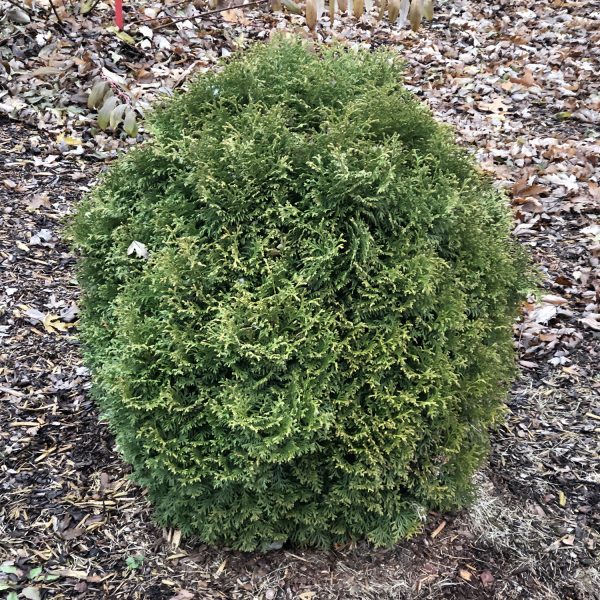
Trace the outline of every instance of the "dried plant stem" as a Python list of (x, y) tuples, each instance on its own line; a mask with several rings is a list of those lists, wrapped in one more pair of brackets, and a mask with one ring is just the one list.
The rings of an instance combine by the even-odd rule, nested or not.
[(62, 23), (63, 23), (52, 0), (49, 0), (49, 3), (54, 14), (60, 26), (62, 27)]

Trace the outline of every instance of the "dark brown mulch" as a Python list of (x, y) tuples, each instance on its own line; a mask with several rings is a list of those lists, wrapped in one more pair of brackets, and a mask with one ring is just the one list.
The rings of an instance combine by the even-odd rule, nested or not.
[[(456, 514), (429, 515), (422, 535), (390, 550), (374, 550), (361, 543), (324, 552), (285, 547), (263, 555), (210, 548), (155, 527), (142, 490), (131, 484), (106, 426), (101, 422), (88, 393), (89, 381), (77, 341), (77, 284), (63, 226), (74, 204), (87, 191), (112, 145), (108, 136), (82, 133), (83, 146), (56, 141), (63, 130), (48, 117), (39, 129), (0, 117), (0, 590), (26, 591), (27, 597), (154, 599), (218, 598), (297, 599), (469, 598), (587, 600), (600, 597), (599, 529), (600, 479), (598, 468), (600, 413), (600, 242), (599, 144), (594, 122), (599, 106), (599, 40), (591, 3), (542, 2), (530, 7), (512, 0), (491, 5), (466, 0), (443, 6), (433, 24), (420, 36), (380, 30), (370, 39), (368, 29), (344, 28), (344, 36), (373, 44), (402, 45), (407, 61), (407, 83), (433, 108), (438, 118), (454, 125), (462, 141), (476, 148), (480, 162), (512, 196), (518, 238), (530, 249), (544, 274), (545, 296), (527, 306), (515, 332), (524, 374), (513, 386), (505, 423), (494, 435), (489, 465), (476, 478), (480, 495), (471, 508)], [(249, 37), (261, 37), (250, 25), (235, 23), (226, 37), (209, 41), (217, 49), (229, 47), (234, 34), (250, 28)], [(37, 61), (38, 48), (20, 49), (19, 61)], [(22, 114), (32, 120), (39, 102)], [(69, 89), (68, 71), (61, 93)]]

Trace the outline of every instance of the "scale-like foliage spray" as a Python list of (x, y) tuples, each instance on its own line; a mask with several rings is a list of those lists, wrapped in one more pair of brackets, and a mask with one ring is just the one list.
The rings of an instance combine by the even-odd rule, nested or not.
[(511, 327), (529, 279), (527, 262), (510, 235), (510, 216), (504, 201), (452, 137), (403, 86), (395, 55), (384, 52), (348, 52), (339, 47), (315, 51), (299, 42), (280, 40), (251, 48), (218, 71), (197, 77), (188, 90), (158, 106), (150, 119), (151, 140), (115, 163), (80, 207), (73, 227), (84, 294), (81, 332), (98, 402), (137, 481), (147, 488), (159, 521), (198, 535), (204, 541), (249, 549), (279, 541), (319, 545), (361, 537), (385, 546), (415, 532), (426, 509), (458, 506), (469, 499), (472, 474), (486, 453), (489, 426), (498, 418), (514, 366)]

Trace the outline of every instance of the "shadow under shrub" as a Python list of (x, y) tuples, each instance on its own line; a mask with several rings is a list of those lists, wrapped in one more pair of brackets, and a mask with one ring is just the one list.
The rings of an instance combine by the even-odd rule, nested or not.
[[(314, 53), (298, 42), (280, 41), (255, 47), (225, 65), (221, 72), (199, 76), (188, 90), (156, 108), (150, 119), (151, 140), (116, 163), (80, 207), (73, 226), (84, 293), (82, 335), (98, 401), (138, 482), (147, 488), (159, 520), (211, 543), (223, 543), (246, 550), (283, 540), (318, 546), (361, 536), (378, 545), (388, 545), (416, 531), (426, 508), (448, 509), (468, 501), (472, 474), (486, 453), (489, 426), (502, 414), (502, 401), (514, 369), (511, 326), (530, 276), (526, 260), (510, 236), (510, 216), (503, 199), (423, 105), (403, 88), (398, 64), (391, 53), (347, 52), (337, 47)], [(126, 252), (134, 240), (147, 246), (146, 258)]]

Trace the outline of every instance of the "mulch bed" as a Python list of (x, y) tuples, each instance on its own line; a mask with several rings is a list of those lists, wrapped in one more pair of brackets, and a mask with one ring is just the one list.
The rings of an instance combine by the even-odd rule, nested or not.
[[(9, 92), (27, 106), (0, 119), (0, 596), (16, 590), (26, 598), (91, 598), (130, 599), (253, 598), (271, 600), (462, 598), (600, 599), (600, 475), (598, 470), (600, 415), (600, 145), (597, 138), (600, 119), (600, 36), (591, 3), (554, 1), (528, 6), (514, 0), (494, 4), (464, 0), (443, 6), (433, 23), (420, 35), (342, 25), (340, 36), (362, 44), (401, 46), (407, 61), (407, 84), (433, 108), (438, 118), (454, 126), (461, 140), (475, 149), (482, 165), (512, 197), (517, 237), (530, 249), (544, 276), (544, 295), (526, 306), (514, 332), (523, 371), (508, 400), (506, 422), (494, 433), (489, 464), (476, 476), (479, 497), (469, 509), (452, 514), (430, 514), (421, 535), (389, 550), (375, 550), (362, 543), (321, 551), (284, 547), (265, 554), (210, 548), (153, 524), (143, 490), (134, 486), (88, 393), (90, 383), (77, 338), (78, 287), (64, 226), (74, 206), (117, 150), (133, 142), (90, 130), (91, 116), (57, 120), (43, 100), (29, 101), (14, 75)], [(240, 32), (259, 39), (267, 26), (250, 12), (227, 21), (225, 37), (206, 33), (194, 53), (177, 63), (177, 76), (164, 74), (161, 85), (179, 85), (190, 64), (211, 64)], [(0, 40), (0, 57), (7, 48), (18, 58), (22, 74), (39, 62), (38, 48), (18, 32)], [(94, 77), (93, 69), (83, 74), (66, 70), (60, 89), (77, 95)], [(158, 82), (165, 65), (132, 55)], [(79, 143), (64, 142), (64, 135), (80, 135)], [(161, 32), (175, 45), (178, 32)], [(122, 71), (135, 88), (133, 69)], [(93, 46), (112, 44), (97, 36)], [(53, 28), (55, 38), (66, 35)]]

